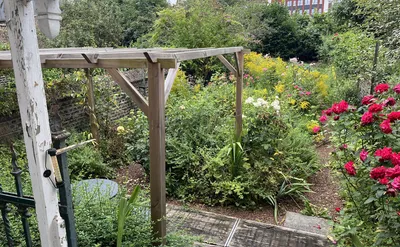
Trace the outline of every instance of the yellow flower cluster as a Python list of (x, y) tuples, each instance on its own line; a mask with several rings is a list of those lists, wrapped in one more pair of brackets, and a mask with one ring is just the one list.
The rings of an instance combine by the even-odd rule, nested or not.
[(300, 108), (304, 110), (309, 108), (310, 107), (310, 103), (307, 101), (302, 101), (302, 103), (301, 101), (299, 105), (300, 107)]
[(246, 70), (249, 71), (252, 76), (260, 76), (267, 71), (273, 71), (273, 73), (275, 73), (280, 76), (284, 76), (284, 75), (286, 71), (286, 64), (282, 59), (278, 58), (276, 59), (268, 57), (264, 57), (260, 54), (253, 52), (250, 53), (245, 55), (244, 59), (245, 63), (244, 65)]
[(285, 90), (285, 85), (284, 84), (280, 82), (281, 83), (278, 83), (275, 87), (275, 91), (279, 93), (283, 93)]

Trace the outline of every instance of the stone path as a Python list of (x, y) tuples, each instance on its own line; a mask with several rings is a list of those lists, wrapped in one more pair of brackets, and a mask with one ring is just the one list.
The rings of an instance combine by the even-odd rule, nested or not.
[(331, 246), (324, 235), (283, 227), (260, 223), (253, 221), (240, 219), (208, 212), (186, 209), (179, 207), (168, 205), (167, 215), (168, 221), (168, 228), (172, 231), (179, 230), (183, 230), (195, 236), (201, 236), (202, 241), (196, 246), (209, 247), (272, 247), (324, 247)]

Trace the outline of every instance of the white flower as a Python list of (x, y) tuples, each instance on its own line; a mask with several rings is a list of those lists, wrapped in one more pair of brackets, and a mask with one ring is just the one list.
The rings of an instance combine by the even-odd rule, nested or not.
[(255, 102), (253, 101), (255, 100), (251, 97), (250, 97), (246, 99), (245, 103), (248, 104)]
[(247, 117), (243, 114), (242, 113), (242, 118), (246, 118)]
[(182, 104), (179, 108), (182, 110), (186, 109), (185, 108), (184, 104), (183, 106)]
[(252, 104), (257, 107), (263, 106), (264, 107), (269, 107), (269, 106), (268, 102), (261, 98), (258, 98), (256, 102)]
[(262, 106), (262, 103), (257, 101), (258, 102), (256, 102), (252, 104), (256, 107), (258, 107)]
[(280, 104), (279, 99), (278, 101), (277, 99), (273, 101), (271, 105), (272, 105), (272, 106), (276, 111), (280, 111)]

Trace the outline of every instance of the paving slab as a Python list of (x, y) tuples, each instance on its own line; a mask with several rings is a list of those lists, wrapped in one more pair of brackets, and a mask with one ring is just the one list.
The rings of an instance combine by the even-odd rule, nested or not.
[(329, 229), (330, 227), (328, 223), (328, 220), (316, 217), (302, 215), (302, 214), (291, 212), (287, 212), (285, 218), (284, 227), (303, 231), (310, 232), (326, 236), (328, 235)]
[(256, 247), (321, 247), (330, 246), (326, 238), (319, 235), (286, 228), (252, 221), (246, 220), (241, 220), (229, 245), (231, 247), (243, 247), (247, 246)]
[(185, 210), (185, 209), (169, 205), (167, 209), (167, 229), (171, 231), (183, 230), (193, 235), (202, 237), (203, 242), (212, 245), (223, 246), (228, 238), (234, 225), (237, 220), (234, 218), (212, 213), (200, 211)]
[(289, 228), (266, 224), (248, 220), (244, 220), (236, 218), (203, 211), (187, 209), (180, 207), (168, 205), (167, 210), (167, 227), (168, 231), (183, 230), (192, 235), (202, 237), (202, 243), (196, 243), (195, 247), (288, 247), (328, 247), (330, 244), (326, 237), (322, 235)]

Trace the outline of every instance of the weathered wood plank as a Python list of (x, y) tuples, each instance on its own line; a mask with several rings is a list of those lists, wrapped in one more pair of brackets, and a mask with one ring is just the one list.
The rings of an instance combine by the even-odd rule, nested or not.
[(113, 79), (121, 88), (137, 105), (146, 116), (148, 116), (149, 112), (149, 105), (147, 101), (141, 94), (128, 80), (125, 75), (124, 75), (117, 69), (106, 69), (107, 71)]
[(178, 63), (177, 66), (177, 68), (173, 69), (169, 69), (165, 82), (165, 103), (166, 103), (170, 93), (175, 79), (178, 71), (179, 69), (180, 63)]
[(150, 186), (151, 208), (151, 218), (154, 223), (153, 228), (153, 233), (158, 238), (162, 240), (153, 244), (157, 246), (165, 244), (166, 228), (166, 205), (165, 170), (165, 116), (164, 81), (163, 70), (159, 63), (149, 63), (148, 66), (149, 110), (150, 148)]
[(224, 64), (226, 68), (228, 68), (229, 71), (236, 75), (237, 72), (234, 66), (222, 55), (217, 55), (217, 58)]
[(94, 90), (92, 74), (90, 70), (91, 69), (86, 69), (87, 89), (87, 97), (89, 110), (90, 126), (91, 132), (93, 136), (94, 140), (95, 138), (98, 145), (100, 142), (100, 136), (99, 132), (98, 123), (95, 111), (95, 103)]
[[(59, 213), (57, 190), (48, 179), (43, 176), (44, 171), (48, 168), (53, 170), (51, 164), (47, 151), (51, 146), (51, 137), (44, 85), (42, 76), (34, 16), (33, 1), (26, 1), (4, 0), (6, 13), (8, 33), (12, 54), (18, 101), (27, 155), (30, 174), (32, 182), (32, 187), (36, 205), (36, 211), (41, 242), (41, 246), (52, 247), (67, 247), (65, 224)], [(54, 180), (54, 174), (49, 178)], [(47, 165), (46, 169), (46, 161), (48, 158)]]

